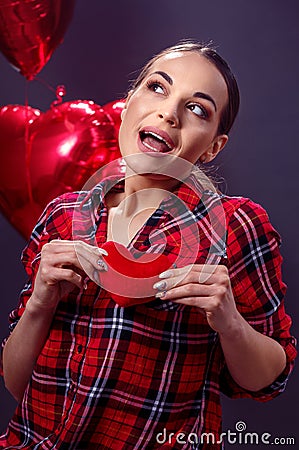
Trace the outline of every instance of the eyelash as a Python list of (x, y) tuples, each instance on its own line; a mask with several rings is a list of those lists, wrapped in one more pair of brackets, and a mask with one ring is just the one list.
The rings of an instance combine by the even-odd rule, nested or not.
[(200, 117), (206, 119), (209, 117), (207, 110), (201, 105), (197, 103), (191, 103), (187, 106), (198, 106), (201, 110), (203, 114), (202, 115), (202, 116), (197, 115), (199, 116), (197, 117)]
[[(146, 84), (147, 88), (152, 91), (155, 92), (154, 87), (160, 87), (164, 92), (165, 90), (163, 85), (160, 81), (156, 80), (150, 80), (146, 82)], [(196, 115), (201, 118), (206, 119), (208, 119), (209, 116), (207, 110), (201, 105), (197, 103), (189, 103), (188, 106), (198, 106), (202, 111), (202, 116), (195, 114)]]
[(163, 86), (159, 81), (155, 80), (150, 80), (148, 81), (147, 81), (146, 85), (150, 90), (154, 91), (153, 87), (154, 88), (156, 86), (160, 87), (164, 92), (164, 88)]

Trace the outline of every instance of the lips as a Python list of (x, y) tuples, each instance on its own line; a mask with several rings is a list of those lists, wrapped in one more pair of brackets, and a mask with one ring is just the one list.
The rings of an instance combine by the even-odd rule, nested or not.
[(155, 127), (144, 127), (139, 133), (139, 142), (141, 149), (141, 151), (146, 152), (167, 153), (171, 152), (174, 148), (175, 144), (171, 138), (168, 133)]

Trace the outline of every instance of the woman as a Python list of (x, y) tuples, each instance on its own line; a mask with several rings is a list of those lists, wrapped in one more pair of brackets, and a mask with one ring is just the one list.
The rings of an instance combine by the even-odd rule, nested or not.
[[(20, 403), (1, 442), (3, 448), (114, 449), (193, 448), (221, 448), (221, 410), (219, 396), (221, 391), (232, 397), (246, 397), (264, 401), (271, 399), (283, 390), (296, 354), (294, 340), (289, 334), (290, 320), (284, 311), (283, 298), (286, 289), (281, 279), (279, 237), (262, 208), (248, 199), (224, 196), (208, 190), (197, 195), (196, 181), (188, 167), (212, 161), (224, 147), (238, 110), (239, 96), (236, 82), (228, 66), (213, 49), (191, 42), (169, 48), (151, 60), (144, 69), (129, 93), (122, 115), (119, 144), (128, 169), (124, 181), (117, 184), (104, 180), (91, 192), (64, 195), (51, 203), (38, 223), (22, 256), (30, 280), (22, 292), (20, 306), (11, 315), (12, 331), (3, 348), (3, 369), (6, 386)], [(170, 263), (170, 268), (162, 272), (153, 285), (157, 299), (144, 299), (129, 307), (120, 307), (113, 299), (113, 293), (98, 286), (111, 272), (104, 242), (112, 240), (125, 245), (133, 253), (155, 253), (162, 248)], [(226, 233), (217, 233), (218, 259), (209, 258), (212, 234), (206, 218), (213, 216), (215, 203), (224, 212)], [(75, 227), (82, 224), (76, 215), (83, 205), (90, 205), (94, 227)], [(196, 233), (192, 230), (184, 211), (172, 203), (172, 196), (182, 201), (195, 219)], [(116, 287), (117, 294), (125, 296), (125, 292)], [(98, 199), (95, 207), (90, 199)]]

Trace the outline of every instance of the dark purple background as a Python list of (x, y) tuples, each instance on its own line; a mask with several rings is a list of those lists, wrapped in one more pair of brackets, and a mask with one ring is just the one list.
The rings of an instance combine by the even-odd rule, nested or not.
[[(287, 296), (287, 309), (294, 319), (294, 333), (298, 335), (298, 269), (299, 265), (298, 228), (298, 196), (299, 64), (298, 59), (299, 37), (299, 8), (297, 0), (250, 0), (215, 0), (210, 2), (198, 0), (156, 0), (148, 1), (132, 0), (120, 1), (78, 0), (74, 16), (64, 42), (57, 50), (39, 76), (52, 85), (65, 84), (67, 89), (66, 101), (77, 99), (90, 99), (101, 105), (122, 96), (134, 74), (152, 54), (182, 38), (193, 38), (206, 41), (213, 40), (220, 52), (230, 63), (238, 79), (242, 96), (241, 112), (228, 146), (218, 160), (219, 172), (226, 180), (228, 193), (250, 197), (266, 208), (274, 225), (283, 237), (284, 275), (289, 288)], [(285, 394), (272, 402), (261, 404), (250, 401), (231, 401), (224, 398), (224, 430), (235, 430), (234, 424), (240, 420), (247, 422), (247, 431), (268, 432), (274, 436), (298, 436), (298, 370), (294, 371)], [(25, 242), (4, 218), (0, 217), (1, 279), (1, 338), (7, 334), (7, 314), (15, 305), (25, 277), (18, 257)], [(25, 81), (0, 54), (0, 105), (25, 103)], [(29, 105), (47, 110), (54, 99), (53, 93), (35, 80), (29, 84)], [(16, 404), (0, 383), (0, 432), (4, 428)], [(9, 150), (1, 148), (2, 155)], [(240, 444), (230, 448), (241, 448)]]

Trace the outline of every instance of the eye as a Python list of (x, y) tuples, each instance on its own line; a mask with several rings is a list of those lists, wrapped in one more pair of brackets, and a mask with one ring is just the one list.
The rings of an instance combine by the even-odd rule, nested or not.
[(148, 81), (146, 84), (149, 90), (150, 90), (157, 93), (162, 94), (164, 93), (164, 88), (162, 84), (160, 82), (151, 80), (152, 81)]
[(203, 118), (208, 118), (208, 114), (205, 108), (199, 104), (195, 103), (191, 103), (187, 105), (187, 108), (191, 111), (196, 115)]

